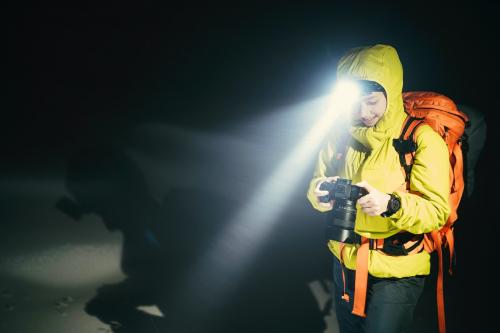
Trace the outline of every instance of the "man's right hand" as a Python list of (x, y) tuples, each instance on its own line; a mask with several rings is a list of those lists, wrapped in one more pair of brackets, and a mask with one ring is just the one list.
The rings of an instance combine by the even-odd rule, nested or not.
[(314, 194), (316, 198), (317, 202), (319, 206), (328, 210), (331, 210), (333, 207), (333, 200), (326, 203), (320, 201), (320, 197), (322, 197), (328, 195), (329, 193), (328, 191), (320, 190), (320, 187), (322, 183), (327, 182), (335, 182), (339, 177), (340, 176), (335, 176), (333, 177), (325, 177), (318, 180), (316, 187), (314, 191)]

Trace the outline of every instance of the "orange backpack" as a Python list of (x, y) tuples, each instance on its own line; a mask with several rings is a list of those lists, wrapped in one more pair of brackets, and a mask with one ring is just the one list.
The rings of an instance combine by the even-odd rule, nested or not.
[(452, 261), (454, 253), (454, 246), (453, 227), (458, 217), (457, 211), (464, 189), (463, 169), (462, 138), (468, 119), (467, 115), (460, 111), (452, 100), (445, 96), (434, 92), (405, 92), (403, 96), (405, 110), (408, 115), (403, 126), (402, 132), (399, 138), (394, 140), (394, 146), (400, 157), (400, 161), (406, 176), (407, 187), (409, 190), (409, 180), (416, 149), (415, 132), (419, 125), (426, 124), (435, 130), (444, 140), (448, 148), (450, 165), (449, 177), (450, 181), (450, 194), (449, 201), (451, 212), (445, 225), (440, 229), (424, 235), (424, 249), (430, 253), (437, 250), (439, 262), (437, 281), (437, 299), (439, 331), (445, 333), (445, 320), (443, 286), (443, 257), (442, 248), (447, 247), (449, 251), (450, 264), (449, 273), (451, 274)]

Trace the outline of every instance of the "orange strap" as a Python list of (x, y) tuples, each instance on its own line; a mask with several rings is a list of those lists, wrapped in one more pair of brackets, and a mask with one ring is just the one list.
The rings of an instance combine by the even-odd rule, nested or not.
[(450, 262), (449, 267), (449, 273), (451, 276), (453, 272), (452, 269), (453, 265), (454, 249), (454, 241), (453, 228), (452, 230), (451, 228), (447, 230), (445, 235), (446, 241), (446, 243), (449, 249), (449, 258)]
[(445, 333), (446, 331), (445, 317), (444, 304), (443, 276), (443, 261), (442, 246), (441, 238), (438, 231), (434, 231), (431, 233), (434, 244), (437, 251), (439, 260), (439, 265), (438, 272), (436, 293), (437, 301), (438, 318), (439, 332), (441, 333)]
[(361, 246), (358, 248), (357, 252), (356, 267), (355, 282), (354, 301), (352, 313), (362, 317), (366, 317), (365, 308), (367, 290), (368, 278), (368, 264), (369, 246), (368, 239), (363, 237)]
[(350, 298), (347, 292), (346, 291), (346, 281), (344, 269), (343, 258), (343, 251), (345, 247), (345, 243), (340, 243), (340, 260), (342, 273), (343, 287), (343, 294), (341, 298), (345, 301), (348, 302), (350, 301)]

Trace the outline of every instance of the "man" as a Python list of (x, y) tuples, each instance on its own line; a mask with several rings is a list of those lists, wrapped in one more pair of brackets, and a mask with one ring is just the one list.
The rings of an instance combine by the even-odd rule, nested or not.
[[(323, 212), (332, 210), (334, 201), (324, 202), (320, 200), (329, 192), (321, 189), (324, 182), (334, 182), (341, 178), (351, 179), (352, 183), (364, 188), (368, 193), (358, 200), (354, 231), (357, 239), (346, 242), (333, 239), (327, 243), (334, 256), (334, 303), (341, 332), (403, 332), (411, 324), (414, 310), (423, 288), (425, 276), (430, 273), (430, 254), (421, 249), (423, 234), (438, 229), (444, 225), (450, 213), (449, 202), (449, 163), (447, 146), (440, 136), (427, 125), (418, 126), (416, 133), (417, 150), (411, 173), (408, 191), (398, 155), (393, 145), (393, 139), (399, 138), (406, 115), (404, 111), (402, 94), (403, 80), (403, 69), (396, 50), (390, 45), (378, 45), (349, 50), (338, 62), (337, 78), (353, 80), (361, 87), (362, 95), (352, 114), (352, 125), (344, 132), (337, 129), (325, 147), (321, 150), (313, 178), (310, 183), (307, 196), (314, 208)], [(354, 295), (354, 288), (366, 286), (366, 298), (361, 291)], [(363, 275), (360, 268), (364, 265), (367, 271), (367, 281), (363, 282)]]

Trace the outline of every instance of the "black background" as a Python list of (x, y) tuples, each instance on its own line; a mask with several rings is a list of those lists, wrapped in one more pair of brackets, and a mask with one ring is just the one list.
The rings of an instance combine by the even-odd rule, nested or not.
[(405, 69), (405, 90), (427, 89), (444, 93), (459, 103), (471, 105), (488, 114), (492, 108), (487, 100), (494, 90), (496, 19), (494, 6), (479, 2), (467, 5), (441, 6), (420, 2), (408, 7), (404, 4), (329, 2), (304, 5), (279, 3), (261, 5), (212, 3), (158, 7), (145, 5), (87, 6), (38, 6), (6, 10), (9, 36), (7, 51), (9, 56), (7, 88), (9, 105), (3, 133), (10, 134), (11, 153), (19, 152), (19, 148), (32, 152), (41, 148), (48, 151), (69, 146), (100, 127), (102, 132), (116, 132), (139, 121), (150, 120), (187, 124), (199, 127), (211, 126), (266, 109), (262, 107), (290, 103), (325, 93), (325, 80), (334, 75), (335, 61), (347, 48), (376, 43), (390, 43), (398, 49)]

